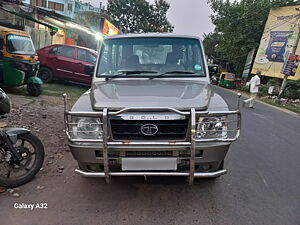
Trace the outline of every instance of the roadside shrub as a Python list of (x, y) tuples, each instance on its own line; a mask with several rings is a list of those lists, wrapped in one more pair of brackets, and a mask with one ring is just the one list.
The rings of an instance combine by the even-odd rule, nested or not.
[(268, 95), (268, 91), (269, 87), (267, 84), (263, 84), (265, 85), (260, 85), (259, 88), (258, 96), (264, 96)]
[[(293, 80), (288, 80), (287, 83), (285, 90), (282, 96), (283, 98), (288, 99), (300, 99), (300, 80), (292, 81)], [(271, 79), (266, 83), (268, 84), (261, 84), (259, 87), (258, 97), (259, 96), (268, 96), (268, 90), (270, 86), (274, 86), (273, 93), (270, 95), (274, 96), (278, 96), (280, 91), (281, 83), (283, 81), (276, 79)], [(249, 92), (250, 88), (251, 87), (244, 85), (240, 84), (236, 86), (236, 90), (237, 89), (243, 92)]]
[(250, 88), (250, 86), (242, 85), (240, 84), (236, 86), (236, 90), (237, 89), (243, 92), (249, 92)]
[(241, 84), (237, 84), (235, 87), (235, 89), (240, 90), (241, 90), (242, 86)]
[(270, 79), (267, 83), (268, 86), (280, 87), (281, 85), (281, 83), (277, 80), (279, 79)]
[(296, 99), (300, 99), (300, 80), (292, 81), (294, 80), (288, 80), (287, 83), (285, 90), (283, 94), (284, 99), (285, 98)]

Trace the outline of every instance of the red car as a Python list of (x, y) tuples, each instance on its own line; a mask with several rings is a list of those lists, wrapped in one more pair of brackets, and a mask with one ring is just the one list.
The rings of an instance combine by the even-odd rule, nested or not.
[(97, 57), (97, 52), (91, 49), (86, 48), (78, 46), (65, 45), (56, 44), (49, 46), (36, 50), (40, 61), (40, 67), (38, 75), (45, 83), (51, 82), (54, 79), (58, 79), (62, 80), (75, 82), (90, 85), (92, 80), (91, 76), (85, 73), (84, 67), (87, 65), (91, 65), (95, 66), (96, 61)]

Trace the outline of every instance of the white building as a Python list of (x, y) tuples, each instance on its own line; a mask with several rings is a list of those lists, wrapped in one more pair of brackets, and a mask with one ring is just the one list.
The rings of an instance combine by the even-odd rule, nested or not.
[(82, 1), (76, 0), (23, 0), (24, 3), (28, 4), (42, 8), (49, 10), (54, 10), (55, 12), (68, 17), (72, 18), (76, 17), (75, 16), (78, 12), (87, 11), (92, 11), (99, 12), (103, 9), (102, 7), (102, 3), (100, 3), (99, 8), (97, 7), (92, 6), (89, 2), (87, 3), (83, 3)]

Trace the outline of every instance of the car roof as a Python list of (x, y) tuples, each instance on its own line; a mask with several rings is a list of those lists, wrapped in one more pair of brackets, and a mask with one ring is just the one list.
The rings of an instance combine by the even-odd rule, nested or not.
[(31, 36), (24, 31), (10, 28), (6, 27), (0, 26), (0, 32), (4, 32), (6, 33), (10, 32), (18, 34), (21, 34), (29, 37)]
[(63, 44), (52, 44), (54, 45), (45, 46), (44, 48), (40, 48), (42, 49), (52, 47), (57, 47), (61, 46), (74, 47), (81, 49), (87, 50), (94, 53), (94, 54), (98, 54), (96, 53), (98, 52), (93, 49), (88, 48), (80, 46), (73, 45)]
[(128, 34), (123, 34), (117, 35), (107, 36), (103, 39), (110, 39), (127, 38), (150, 37), (157, 38), (157, 37), (161, 38), (165, 37), (174, 38), (184, 38), (197, 39), (201, 39), (197, 36), (189, 35), (176, 34), (172, 33), (145, 33), (135, 34), (132, 33)]

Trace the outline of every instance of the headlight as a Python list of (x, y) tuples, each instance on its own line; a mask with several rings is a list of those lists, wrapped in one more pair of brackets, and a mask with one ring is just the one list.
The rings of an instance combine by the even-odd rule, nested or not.
[(227, 128), (226, 117), (204, 117), (206, 118), (201, 117), (198, 122), (197, 129), (196, 138), (201, 139), (220, 138), (227, 138)]
[(73, 119), (72, 134), (73, 138), (92, 139), (101, 139), (102, 137), (102, 127), (101, 122), (99, 118), (81, 117), (77, 117)]

